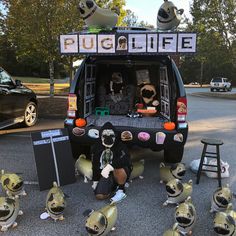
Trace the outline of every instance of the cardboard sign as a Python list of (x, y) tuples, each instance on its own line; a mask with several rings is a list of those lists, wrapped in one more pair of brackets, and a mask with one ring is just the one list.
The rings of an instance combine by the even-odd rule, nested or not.
[(111, 33), (95, 34), (77, 33), (69, 35), (60, 35), (60, 48), (61, 54), (96, 54), (94, 55), (103, 54), (109, 55), (122, 54), (160, 54), (182, 53), (196, 53), (196, 33), (157, 33), (150, 31), (152, 32), (128, 33), (123, 33), (117, 32)]
[(56, 130), (52, 130), (37, 132), (31, 134), (34, 152), (36, 165), (39, 184), (40, 190), (51, 189), (53, 181), (57, 182), (59, 186), (70, 184), (75, 182), (75, 172), (74, 163), (68, 134), (66, 129), (58, 129)]

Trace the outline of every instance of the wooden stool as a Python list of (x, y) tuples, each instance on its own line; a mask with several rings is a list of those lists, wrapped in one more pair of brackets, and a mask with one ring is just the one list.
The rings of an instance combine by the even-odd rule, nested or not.
[[(213, 139), (202, 139), (201, 141), (204, 145), (203, 149), (199, 166), (197, 174), (197, 179), (196, 184), (199, 184), (201, 172), (204, 171), (213, 172), (217, 172), (218, 174), (218, 179), (219, 187), (221, 187), (221, 168), (220, 155), (219, 146), (224, 144), (223, 143), (221, 140)], [(204, 159), (205, 157), (209, 158), (213, 158), (217, 159), (217, 165), (204, 164)], [(208, 145), (215, 146), (216, 148), (216, 152), (209, 152), (207, 151), (207, 147)], [(216, 170), (202, 169), (203, 166), (215, 167), (218, 169)]]

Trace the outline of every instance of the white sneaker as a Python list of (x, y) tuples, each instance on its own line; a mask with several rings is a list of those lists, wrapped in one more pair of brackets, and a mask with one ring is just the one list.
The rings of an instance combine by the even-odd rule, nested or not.
[(111, 203), (116, 203), (121, 201), (125, 198), (126, 198), (127, 195), (125, 194), (123, 190), (117, 190), (116, 194), (110, 199)]

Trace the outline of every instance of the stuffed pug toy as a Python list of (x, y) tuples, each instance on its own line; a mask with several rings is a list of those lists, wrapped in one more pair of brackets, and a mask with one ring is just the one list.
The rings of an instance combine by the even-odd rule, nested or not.
[(23, 196), (27, 195), (25, 191), (24, 190), (23, 181), (21, 177), (14, 173), (6, 173), (4, 172), (6, 171), (2, 170), (0, 176), (0, 181), (4, 190), (5, 190), (7, 195), (11, 197), (13, 197), (17, 195), (23, 195)]
[(178, 204), (184, 201), (190, 196), (191, 196), (193, 188), (192, 187), (192, 180), (191, 180), (187, 183), (182, 184), (180, 180), (176, 179), (174, 179), (167, 182), (166, 187), (167, 195), (168, 199), (165, 201), (163, 205), (166, 206), (169, 204)]
[(180, 179), (180, 181), (185, 174), (186, 170), (185, 164), (179, 163), (171, 167), (169, 166), (165, 166), (164, 162), (160, 163), (160, 183), (166, 183), (171, 180), (174, 179)]
[(178, 223), (175, 223), (172, 229), (167, 230), (163, 235), (164, 236), (181, 236), (181, 234), (179, 232), (178, 227)]
[(176, 28), (177, 28), (180, 23), (181, 19), (181, 15), (182, 15), (184, 11), (183, 9), (179, 9), (178, 11), (177, 7), (170, 1), (166, 0), (164, 0), (164, 2), (161, 6), (158, 12), (157, 19), (157, 29), (164, 30), (170, 30)]
[(80, 15), (85, 22), (88, 27), (98, 27), (105, 28), (114, 27), (117, 23), (118, 21), (119, 9), (115, 8), (114, 7), (114, 11), (113, 11), (109, 9), (103, 9), (98, 6), (93, 0), (80, 0), (79, 6), (78, 9), (80, 13)]
[(186, 235), (186, 234), (191, 235), (192, 235), (192, 228), (194, 227), (196, 220), (197, 217), (195, 208), (193, 204), (190, 196), (184, 201), (186, 202), (182, 203), (176, 207), (175, 212), (175, 220), (176, 220), (178, 224), (177, 227), (181, 234)]
[(112, 75), (112, 77), (110, 83), (110, 91), (112, 95), (118, 94), (122, 94), (122, 91), (124, 87), (122, 75), (120, 72), (114, 72)]
[(4, 197), (0, 197), (0, 230), (3, 232), (7, 231), (10, 227), (14, 228), (17, 226), (17, 222), (15, 221), (18, 215), (23, 215), (23, 212), (20, 210), (19, 205), (19, 200), (17, 195), (16, 194), (15, 198)]
[(211, 205), (211, 209), (210, 212), (213, 213), (211, 212), (225, 211), (229, 204), (231, 203), (233, 194), (232, 193), (230, 189), (228, 183), (227, 185), (222, 187), (218, 188), (217, 189), (214, 193), (212, 197)]
[(81, 154), (75, 164), (75, 169), (77, 173), (78, 174), (82, 174), (84, 177), (84, 182), (86, 183), (89, 181), (87, 180), (92, 180), (92, 173), (93, 175), (92, 168), (92, 164), (91, 160), (85, 158), (87, 157), (83, 154)]
[(53, 182), (53, 186), (49, 191), (47, 195), (46, 202), (46, 210), (47, 212), (41, 214), (40, 218), (42, 219), (46, 219), (49, 217), (51, 217), (55, 221), (60, 220), (64, 220), (64, 218), (63, 213), (66, 206), (65, 196), (61, 189), (58, 186), (56, 182)]
[(144, 108), (151, 107), (155, 107), (155, 108), (159, 105), (159, 101), (157, 99), (157, 94), (155, 86), (151, 84), (144, 84), (140, 89), (140, 101), (139, 103), (143, 104)]
[(96, 211), (91, 210), (87, 210), (84, 214), (85, 218), (86, 216), (88, 217), (85, 224), (86, 229), (90, 236), (91, 235), (98, 236), (103, 236), (107, 235), (110, 231), (112, 231), (115, 226), (117, 219), (117, 208), (115, 204), (110, 204)]

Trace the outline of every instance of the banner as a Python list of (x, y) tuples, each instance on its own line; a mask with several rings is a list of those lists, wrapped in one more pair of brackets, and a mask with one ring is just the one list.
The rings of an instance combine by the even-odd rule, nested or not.
[(117, 55), (140, 54), (163, 54), (180, 53), (180, 54), (187, 53), (196, 53), (196, 39), (197, 41), (196, 33), (159, 33), (151, 32), (129, 33), (122, 33), (112, 33), (108, 34), (104, 33), (98, 34), (88, 34), (82, 33), (67, 35), (60, 35), (60, 50), (61, 54), (85, 54), (100, 55), (98, 54), (107, 55), (112, 55), (119, 54)]

